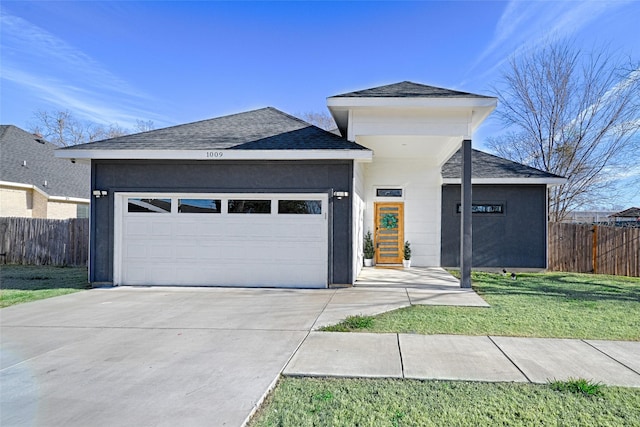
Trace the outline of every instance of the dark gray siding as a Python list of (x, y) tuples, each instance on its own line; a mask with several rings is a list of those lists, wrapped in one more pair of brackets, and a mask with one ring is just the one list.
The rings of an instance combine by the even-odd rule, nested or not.
[[(546, 185), (473, 185), (473, 203), (504, 203), (504, 214), (472, 214), (473, 228), (473, 249), (472, 266), (477, 267), (499, 267), (546, 268), (546, 251), (547, 247), (546, 230)], [(447, 267), (459, 267), (460, 245), (460, 214), (456, 213), (457, 205), (460, 201), (460, 185), (444, 185), (442, 192), (441, 265)]]
[[(96, 283), (113, 281), (114, 208), (113, 192), (203, 192), (216, 193), (233, 192), (270, 193), (287, 192), (330, 193), (332, 189), (349, 191), (352, 184), (352, 161), (169, 161), (93, 160), (92, 165), (92, 189), (108, 190), (109, 197), (92, 200), (92, 212), (90, 281)], [(341, 200), (329, 198), (330, 229), (329, 233), (330, 251), (329, 282), (340, 284), (351, 283), (351, 251), (351, 199), (347, 198)]]

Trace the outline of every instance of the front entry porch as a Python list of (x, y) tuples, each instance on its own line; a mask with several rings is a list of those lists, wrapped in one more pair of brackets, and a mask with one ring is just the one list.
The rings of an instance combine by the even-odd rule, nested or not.
[(427, 268), (423, 267), (414, 267), (407, 269), (400, 267), (364, 267), (359, 275), (353, 287), (335, 289), (335, 293), (324, 311), (314, 324), (313, 329), (342, 322), (346, 317), (356, 315), (375, 315), (413, 305), (465, 306), (470, 307), (489, 307), (489, 304), (485, 301), (471, 288), (460, 288), (459, 281), (443, 269), (436, 267)]
[(405, 268), (398, 266), (378, 266), (363, 268), (357, 278), (354, 287), (369, 287), (412, 288), (442, 290), (454, 290), (459, 289), (461, 282), (441, 267), (419, 267)]
[(362, 269), (353, 287), (363, 290), (404, 290), (408, 297), (410, 305), (437, 305), (460, 306), (490, 307), (472, 288), (461, 288), (459, 280), (442, 268), (438, 267), (416, 267), (408, 268), (383, 266), (385, 267), (366, 267)]

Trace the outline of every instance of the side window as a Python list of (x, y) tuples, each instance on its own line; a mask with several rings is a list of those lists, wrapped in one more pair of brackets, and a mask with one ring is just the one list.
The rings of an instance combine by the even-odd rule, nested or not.
[(380, 189), (376, 189), (376, 196), (379, 197), (402, 197), (403, 195), (403, 191), (402, 189), (394, 188), (388, 188), (384, 189), (382, 188), (378, 188)]
[(89, 205), (81, 204), (77, 204), (77, 208), (76, 217), (79, 218), (88, 218), (89, 216)]
[[(472, 213), (477, 214), (504, 214), (504, 204), (498, 203), (483, 204), (477, 203), (479, 204), (472, 204)], [(458, 203), (456, 209), (456, 213), (461, 213), (461, 205), (462, 204)]]

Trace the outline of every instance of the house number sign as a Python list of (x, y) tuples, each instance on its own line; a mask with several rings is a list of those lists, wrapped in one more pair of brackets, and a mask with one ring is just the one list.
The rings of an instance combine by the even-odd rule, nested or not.
[(207, 151), (206, 153), (206, 157), (209, 158), (222, 158), (224, 153), (221, 151)]

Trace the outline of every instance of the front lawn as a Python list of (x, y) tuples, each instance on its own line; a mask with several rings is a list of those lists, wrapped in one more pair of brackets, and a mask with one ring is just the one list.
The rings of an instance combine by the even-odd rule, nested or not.
[(412, 306), (376, 316), (369, 322), (350, 322), (362, 326), (354, 328), (345, 323), (324, 330), (355, 330), (365, 332), (388, 332), (434, 334), (491, 335), (538, 337), (622, 340), (640, 340), (640, 278), (570, 273), (541, 273), (519, 274), (516, 280), (497, 274), (474, 272), (472, 276), (473, 287), (492, 307), (486, 308), (431, 306)]
[(284, 377), (250, 423), (250, 427), (271, 426), (474, 426), (506, 425), (511, 426), (551, 425), (572, 426), (625, 426), (640, 425), (640, 389), (601, 386), (598, 395), (593, 396), (562, 390), (550, 385), (518, 383), (491, 383), (372, 379), (290, 378)]
[(0, 308), (18, 304), (70, 293), (89, 288), (87, 277), (87, 267), (26, 266), (22, 265), (1, 265), (0, 270)]

